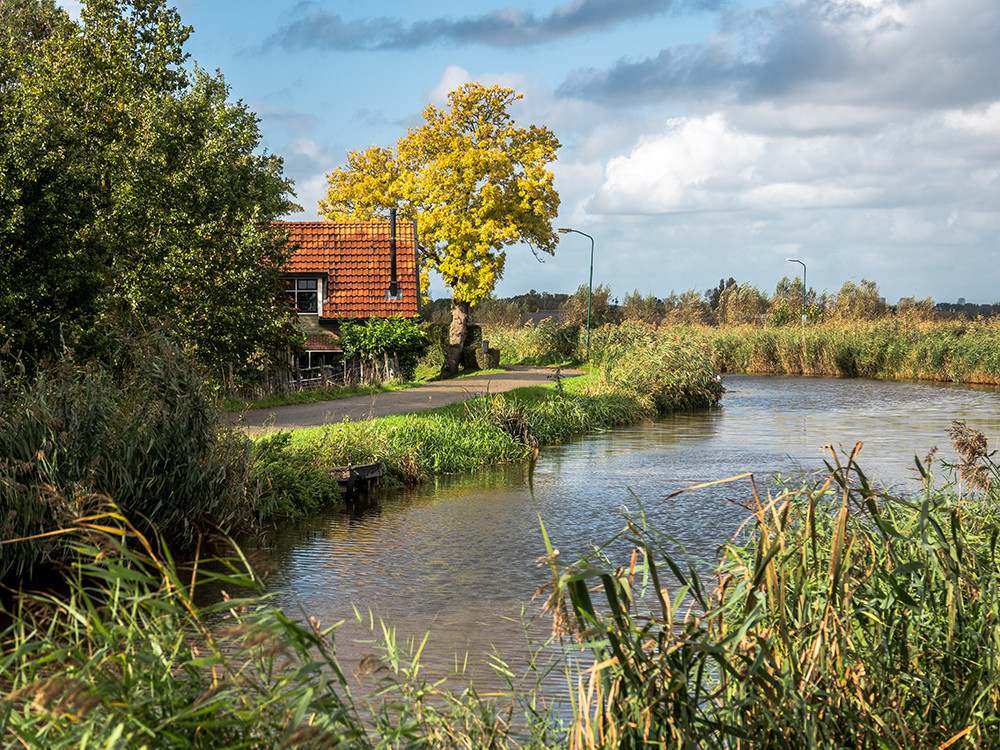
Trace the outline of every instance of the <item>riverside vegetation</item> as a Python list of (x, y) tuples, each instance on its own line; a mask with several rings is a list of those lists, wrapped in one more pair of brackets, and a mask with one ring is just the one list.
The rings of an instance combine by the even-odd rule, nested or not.
[[(638, 335), (620, 331), (644, 331), (643, 336), (658, 342), (682, 341), (707, 348), (713, 368), (722, 373), (786, 374), (883, 379), (910, 379), (995, 385), (1000, 384), (1000, 319), (933, 321), (903, 314), (868, 320), (820, 322), (802, 325), (729, 325), (709, 326), (686, 323), (657, 326), (651, 323), (632, 320), (601, 326), (591, 331), (591, 350), (598, 356), (622, 336)], [(483, 333), (500, 350), (503, 364), (568, 362), (581, 356), (584, 348), (579, 326), (545, 321), (539, 325), (491, 328)]]
[[(6, 744), (28, 747), (101, 747), (610, 748), (994, 747), (998, 733), (1000, 588), (997, 581), (998, 471), (982, 435), (962, 425), (954, 425), (964, 471), (954, 483), (936, 487), (924, 461), (925, 490), (913, 498), (895, 497), (875, 489), (854, 461), (831, 459), (828, 479), (747, 499), (750, 526), (724, 547), (718, 563), (709, 568), (678, 558), (668, 535), (635, 514), (617, 536), (582, 560), (562, 562), (546, 536), (552, 580), (546, 607), (554, 622), (554, 663), (538, 658), (523, 676), (496, 662), (509, 687), (486, 698), (471, 686), (427, 681), (420, 672), (419, 644), (399, 644), (386, 624), (363, 673), (350, 677), (340, 668), (334, 644), (336, 626), (296, 621), (270, 604), (248, 559), (236, 549), (224, 560), (180, 565), (105, 499), (84, 516), (58, 519), (69, 543), (62, 570), (68, 591), (59, 594), (21, 592), (10, 612), (14, 623), (2, 634), (0, 724)], [(555, 669), (566, 673), (566, 694), (540, 691), (541, 680)], [(198, 582), (249, 594), (237, 599), (201, 596)]]
[[(1000, 535), (997, 489), (1000, 477), (983, 436), (959, 424), (954, 430), (965, 472), (952, 483), (936, 487), (925, 460), (926, 489), (917, 497), (901, 499), (876, 490), (851, 458), (822, 482), (749, 497), (747, 531), (724, 546), (718, 563), (697, 564), (676, 557), (667, 535), (637, 516), (589, 558), (569, 563), (550, 553), (552, 583), (546, 604), (560, 645), (557, 661), (520, 676), (498, 663), (511, 682), (503, 695), (480, 696), (472, 686), (423, 679), (418, 645), (397, 644), (390, 626), (376, 626), (379, 641), (358, 697), (336, 659), (333, 627), (295, 621), (260, 594), (260, 573), (235, 546), (212, 564), (200, 558), (207, 539), (316, 507), (331, 490), (322, 468), (376, 445), (400, 481), (530, 455), (536, 446), (669, 410), (713, 404), (720, 392), (702, 330), (631, 324), (592, 331), (589, 377), (525, 393), (490, 397), (433, 414), (339, 425), (303, 438), (286, 433), (251, 444), (220, 427), (196, 370), (165, 338), (125, 347), (112, 366), (61, 364), (32, 375), (4, 374), (2, 493), (7, 514), (1, 551), (6, 572), (37, 573), (41, 558), (55, 566), (66, 588), (57, 594), (19, 590), (4, 610), (11, 623), (2, 636), (0, 722), (6, 742), (23, 746), (198, 747), (296, 746), (411, 747), (983, 747), (996, 738), (1000, 681), (996, 544)], [(544, 693), (538, 687), (552, 668), (566, 672), (567, 694)], [(199, 583), (248, 594), (232, 601), (201, 593)]]

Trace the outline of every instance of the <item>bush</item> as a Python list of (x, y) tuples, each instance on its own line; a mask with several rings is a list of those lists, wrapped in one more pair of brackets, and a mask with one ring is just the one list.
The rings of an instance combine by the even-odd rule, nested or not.
[(346, 322), (342, 324), (339, 339), (344, 352), (349, 356), (357, 356), (367, 360), (375, 359), (387, 353), (396, 354), (402, 375), (405, 380), (413, 380), (418, 362), (426, 354), (430, 344), (429, 338), (416, 322), (396, 315), (386, 318), (371, 317), (362, 325)]
[[(450, 323), (422, 323), (421, 330), (426, 334), (429, 343), (424, 359), (428, 363), (439, 364), (444, 362), (448, 351)], [(482, 349), (483, 331), (480, 325), (469, 324), (460, 364), (462, 370), (471, 371), (478, 370), (477, 353)]]
[(491, 348), (498, 348), (501, 353), (501, 361), (507, 364), (521, 364), (542, 366), (563, 364), (579, 358), (578, 346), (582, 346), (580, 326), (573, 324), (562, 324), (547, 318), (536, 325), (528, 323), (518, 328), (489, 328), (484, 335), (490, 342)]
[[(200, 373), (191, 360), (161, 335), (151, 335), (142, 341), (120, 342), (119, 359), (128, 363), (123, 371), (99, 364), (79, 365), (71, 355), (32, 376), (7, 381), (0, 391), (0, 505), (5, 508), (4, 539), (43, 534), (84, 515), (109, 496), (141, 527), (163, 529), (168, 543), (179, 549), (192, 549), (203, 532), (243, 533), (259, 525), (259, 509), (247, 489), (249, 454), (247, 438), (222, 428)], [(60, 537), (52, 536), (17, 546), (0, 546), (0, 575), (28, 573), (40, 559), (61, 555)]]
[(325, 504), (338, 500), (340, 496), (338, 480), (331, 475), (329, 468), (316, 453), (301, 446), (292, 446), (292, 434), (288, 431), (275, 433), (259, 438), (253, 442), (251, 477), (263, 517), (273, 521), (304, 518), (320, 510)]

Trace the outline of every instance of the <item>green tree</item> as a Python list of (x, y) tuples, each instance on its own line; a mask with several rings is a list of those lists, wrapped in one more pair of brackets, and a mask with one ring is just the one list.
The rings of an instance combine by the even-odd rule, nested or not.
[(717, 321), (721, 324), (757, 324), (768, 309), (768, 300), (765, 294), (749, 283), (736, 286), (729, 286), (721, 293), (716, 313)]
[(671, 323), (682, 323), (696, 325), (702, 325), (708, 323), (712, 314), (712, 309), (708, 300), (699, 292), (693, 289), (689, 289), (678, 296), (673, 290), (664, 301), (665, 319)]
[(191, 31), (162, 0), (87, 0), (78, 25), (45, 0), (0, 0), (1, 25), (0, 140), (0, 337), (37, 356), (51, 354), (65, 341), (86, 349), (91, 331), (126, 320), (158, 319), (205, 364), (244, 363), (274, 347), (288, 313), (276, 300), (278, 274), (287, 256), (285, 244), (268, 223), (290, 210), (290, 183), (282, 177), (280, 159), (256, 152), (260, 139), (256, 116), (241, 103), (230, 103), (224, 78), (187, 67), (183, 46)]
[(721, 279), (717, 288), (706, 290), (705, 295), (706, 300), (710, 306), (713, 312), (718, 308), (722, 294), (727, 289), (738, 285), (736, 281), (732, 276), (727, 280)]
[(665, 316), (665, 310), (663, 301), (653, 295), (643, 297), (637, 289), (632, 293), (625, 296), (621, 311), (623, 320), (637, 320), (653, 324), (659, 324)]
[[(771, 323), (775, 325), (781, 325), (800, 322), (803, 309), (803, 285), (800, 277), (792, 278), (785, 276), (776, 285), (775, 293), (770, 302)], [(807, 320), (815, 320), (819, 313), (819, 306), (820, 300), (815, 289), (810, 287), (806, 292), (805, 299)]]
[(884, 299), (880, 294), (877, 283), (863, 278), (859, 285), (852, 280), (845, 282), (833, 301), (831, 313), (834, 320), (848, 321), (875, 320), (886, 316), (889, 309)]
[(586, 325), (588, 313), (588, 297), (590, 313), (591, 327), (595, 328), (606, 323), (616, 322), (618, 317), (616, 307), (611, 298), (611, 288), (606, 285), (600, 284), (591, 290), (587, 285), (581, 285), (561, 306), (565, 322), (572, 325)]
[(349, 152), (347, 163), (328, 174), (328, 194), (319, 204), (321, 214), (330, 220), (384, 218), (390, 208), (397, 207), (403, 217), (419, 219), (421, 267), (439, 273), (451, 291), (452, 313), (448, 352), (441, 374), (450, 375), (457, 372), (467, 331), (471, 306), (488, 297), (503, 274), (507, 246), (527, 241), (537, 250), (552, 254), (557, 240), (551, 222), (560, 203), (547, 165), (553, 160), (560, 143), (547, 127), (516, 127), (508, 108), (522, 96), (509, 88), (471, 83), (449, 93), (446, 111), (430, 104), (423, 112), (425, 125), (410, 129), (393, 150), (379, 147)]

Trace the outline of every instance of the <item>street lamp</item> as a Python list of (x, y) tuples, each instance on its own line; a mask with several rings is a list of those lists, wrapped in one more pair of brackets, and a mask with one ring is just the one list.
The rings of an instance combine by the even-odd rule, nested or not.
[(802, 296), (802, 314), (801, 319), (803, 327), (806, 322), (806, 264), (801, 260), (794, 258), (786, 258), (786, 261), (791, 262), (798, 263), (803, 267), (802, 277), (803, 281)]
[(590, 270), (588, 286), (588, 308), (586, 330), (586, 354), (589, 355), (589, 343), (591, 320), (591, 309), (592, 291), (593, 269), (594, 243), (594, 238), (588, 234), (572, 228), (558, 228), (557, 232), (564, 233), (575, 233), (580, 234), (590, 239), (591, 244), (590, 265)]

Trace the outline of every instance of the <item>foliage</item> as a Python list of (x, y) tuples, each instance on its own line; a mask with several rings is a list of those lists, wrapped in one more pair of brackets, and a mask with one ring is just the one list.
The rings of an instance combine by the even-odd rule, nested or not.
[[(582, 639), (593, 651), (594, 665), (584, 676), (569, 745), (582, 748), (639, 747), (701, 748), (882, 747), (930, 748), (991, 746), (1000, 724), (1000, 657), (994, 625), (1000, 615), (995, 554), (1000, 512), (994, 494), (973, 498), (930, 488), (914, 500), (876, 492), (852, 459), (843, 465), (834, 458), (828, 480), (763, 499), (754, 490), (747, 503), (754, 531), (724, 546), (720, 562), (707, 571), (677, 557), (670, 536), (638, 514), (620, 533), (589, 556), (570, 565), (558, 560), (547, 537), (554, 588), (548, 603), (558, 632)], [(624, 540), (632, 552), (625, 560), (614, 559)]]
[(485, 330), (484, 335), (490, 342), (491, 347), (500, 349), (502, 363), (507, 364), (541, 365), (561, 365), (580, 360), (582, 349), (582, 326), (557, 322), (549, 317), (536, 324), (529, 323), (518, 327), (495, 327)]
[[(429, 345), (424, 361), (440, 366), (447, 356), (449, 348), (450, 332), (448, 323), (422, 323), (421, 328), (428, 337)], [(468, 332), (459, 362), (461, 369), (465, 371), (471, 371), (479, 369), (477, 361), (477, 352), (481, 350), (483, 337), (482, 327), (474, 324), (468, 326)]]
[(491, 295), (472, 309), (472, 319), (479, 325), (485, 327), (504, 327), (513, 328), (519, 326), (525, 311), (522, 305), (514, 301), (499, 300), (495, 296)]
[[(102, 497), (114, 497), (121, 508), (140, 523), (161, 526), (168, 544), (179, 550), (193, 549), (200, 535), (210, 531), (245, 532), (258, 527), (261, 511), (247, 485), (249, 457), (245, 437), (222, 430), (199, 369), (163, 336), (150, 335), (144, 342), (129, 338), (104, 344), (120, 348), (119, 366), (81, 365), (70, 357), (32, 375), (8, 379), (0, 390), (0, 505), (5, 509), (3, 538), (31, 537), (54, 529), (64, 518), (83, 516)], [(16, 548), (21, 552), (12, 558), (14, 546), (0, 547), (0, 574), (28, 572), (40, 559), (57, 559), (63, 551), (61, 537), (40, 538)]]
[(742, 285), (727, 287), (721, 294), (715, 314), (718, 322), (725, 325), (758, 324), (768, 311), (768, 300), (765, 294), (748, 282)]
[(191, 31), (162, 0), (87, 0), (78, 25), (46, 0), (6, 0), (1, 4), (0, 65), (0, 123), (0, 309), (0, 340), (13, 339), (13, 349), (37, 357), (52, 355), (69, 342), (83, 355), (97, 346), (91, 332), (115, 325), (121, 318), (162, 319), (204, 364), (242, 366), (269, 351), (282, 337), (287, 310), (274, 304), (278, 275), (287, 251), (268, 223), (291, 208), (279, 158), (257, 153), (260, 140), (256, 117), (241, 103), (227, 102), (228, 90), (221, 76), (186, 70), (183, 47)]
[(672, 331), (636, 321), (627, 321), (618, 326), (605, 326), (592, 333), (590, 360), (595, 370), (587, 391), (596, 395), (609, 392), (623, 395), (643, 405), (654, 415), (689, 409), (710, 407), (717, 404), (722, 394), (722, 385), (712, 366), (709, 349), (696, 338), (683, 331)]
[(665, 316), (665, 307), (663, 301), (653, 295), (643, 297), (637, 289), (632, 293), (626, 296), (620, 311), (623, 320), (635, 320), (653, 324), (659, 324)]
[(705, 300), (710, 306), (712, 311), (717, 310), (722, 295), (728, 288), (738, 286), (737, 282), (732, 276), (727, 279), (721, 279), (717, 288), (706, 290), (705, 295)]
[(904, 314), (866, 323), (847, 324), (835, 322), (803, 326), (748, 328), (698, 328), (698, 335), (711, 348), (714, 367), (723, 372), (798, 374), (899, 379), (916, 379), (967, 383), (1000, 384), (1000, 326), (990, 321), (965, 322), (961, 321), (920, 322)]
[(582, 326), (587, 324), (589, 310), (591, 329), (617, 320), (618, 316), (617, 305), (612, 301), (610, 286), (599, 284), (591, 290), (587, 285), (581, 285), (574, 294), (565, 301), (560, 308), (565, 323)]
[(708, 302), (695, 290), (691, 289), (684, 292), (679, 296), (673, 292), (664, 300), (665, 314), (665, 321), (672, 324), (687, 324), (691, 325), (706, 324), (711, 320), (713, 310)]
[[(0, 705), (0, 730), (5, 746), (60, 748), (94, 747), (235, 749), (251, 747), (352, 748), (371, 750), (399, 747), (519, 747), (523, 745), (506, 732), (501, 709), (469, 689), (454, 693), (441, 682), (426, 682), (416, 653), (397, 643), (392, 628), (382, 622), (369, 663), (373, 670), (351, 676), (367, 696), (355, 699), (333, 645), (336, 626), (324, 627), (317, 620), (297, 621), (294, 614), (276, 609), (263, 592), (262, 579), (238, 548), (226, 559), (198, 559), (185, 568), (157, 550), (115, 507), (109, 506), (92, 518), (78, 519), (71, 530), (73, 554), (65, 571), (65, 594), (21, 593), (0, 638), (9, 646), (0, 659), (0, 679), (6, 690)], [(555, 724), (548, 717), (536, 717), (537, 747), (545, 746)], [(231, 598), (226, 592), (245, 592), (241, 598)], [(517, 711), (530, 714), (530, 701)]]
[(255, 440), (252, 444), (252, 461), (249, 481), (254, 485), (262, 515), (272, 522), (306, 518), (314, 514), (330, 503), (340, 499), (340, 491), (338, 481), (315, 453), (292, 444), (290, 432), (278, 432)]
[(384, 215), (391, 207), (398, 207), (404, 218), (420, 220), (420, 267), (438, 272), (452, 293), (454, 326), (445, 373), (454, 374), (465, 336), (469, 307), (486, 298), (503, 275), (506, 247), (524, 241), (537, 250), (552, 254), (557, 240), (551, 222), (560, 204), (547, 166), (554, 158), (560, 143), (546, 127), (516, 127), (508, 109), (521, 97), (509, 88), (471, 83), (449, 93), (447, 111), (430, 104), (424, 110), (425, 125), (410, 129), (393, 150), (379, 147), (349, 152), (347, 164), (328, 174), (329, 190), (319, 209), (329, 219), (369, 219)]
[(844, 283), (828, 311), (828, 317), (833, 320), (856, 322), (860, 321), (875, 320), (886, 316), (888, 309), (886, 302), (880, 295), (877, 284), (873, 281), (862, 279), (861, 283), (857, 284), (851, 280)]
[(373, 359), (387, 353), (394, 353), (397, 357), (404, 380), (412, 380), (419, 359), (425, 355), (430, 345), (430, 341), (426, 333), (417, 322), (397, 316), (384, 318), (371, 317), (363, 325), (346, 322), (341, 324), (339, 340), (344, 351), (348, 356), (358, 356), (365, 359)]

